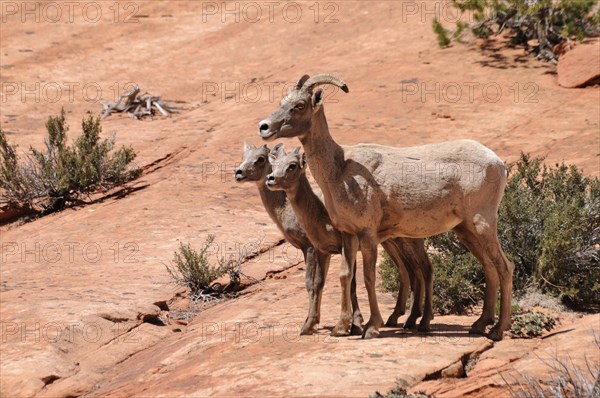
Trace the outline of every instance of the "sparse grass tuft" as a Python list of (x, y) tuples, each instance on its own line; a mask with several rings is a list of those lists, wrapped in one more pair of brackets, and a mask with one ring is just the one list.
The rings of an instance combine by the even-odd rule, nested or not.
[(600, 342), (594, 333), (594, 346), (592, 350), (593, 354), (585, 357), (585, 366), (577, 366), (569, 354), (565, 357), (556, 354), (549, 360), (541, 359), (552, 373), (552, 379), (541, 380), (524, 375), (513, 377), (501, 373), (502, 378), (509, 388), (512, 396), (516, 398), (595, 398), (600, 396), (600, 362), (597, 354), (600, 349)]

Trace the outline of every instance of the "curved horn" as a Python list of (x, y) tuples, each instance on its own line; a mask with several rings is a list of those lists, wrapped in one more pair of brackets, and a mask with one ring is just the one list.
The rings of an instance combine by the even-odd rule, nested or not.
[(318, 74), (307, 80), (302, 87), (302, 90), (311, 91), (315, 87), (319, 85), (326, 84), (331, 84), (340, 88), (348, 94), (349, 90), (345, 82), (341, 79), (337, 77), (330, 74)]
[(299, 90), (301, 89), (305, 82), (309, 79), (309, 75), (305, 74), (299, 79), (294, 88), (294, 89)]

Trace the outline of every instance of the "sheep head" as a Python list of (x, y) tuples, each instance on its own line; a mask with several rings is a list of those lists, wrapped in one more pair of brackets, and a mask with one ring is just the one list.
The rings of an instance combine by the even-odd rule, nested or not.
[(235, 178), (237, 182), (248, 181), (263, 181), (271, 170), (270, 164), (268, 160), (269, 153), (269, 149), (266, 144), (259, 147), (257, 147), (249, 143), (244, 143), (244, 151), (242, 161), (235, 172)]
[(292, 137), (300, 137), (310, 130), (314, 116), (322, 107), (324, 99), (324, 91), (319, 85), (330, 84), (340, 88), (346, 93), (349, 91), (347, 86), (344, 81), (330, 74), (319, 74), (312, 77), (305, 75), (300, 78), (294, 87), (287, 96), (280, 101), (279, 108), (266, 119), (259, 122), (259, 135), (265, 140), (272, 140), (277, 138)]
[(271, 151), (269, 155), (269, 160), (272, 166), (272, 171), (267, 177), (266, 183), (269, 189), (274, 190), (281, 190), (288, 191), (296, 188), (300, 178), (305, 173), (306, 159), (304, 154), (300, 154), (300, 147), (295, 148), (292, 152), (286, 153), (282, 143), (275, 146)]

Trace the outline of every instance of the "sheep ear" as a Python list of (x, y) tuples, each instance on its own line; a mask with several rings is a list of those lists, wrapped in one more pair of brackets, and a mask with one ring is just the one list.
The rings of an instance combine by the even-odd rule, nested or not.
[(322, 88), (318, 88), (314, 93), (312, 96), (313, 113), (320, 109), (324, 101), (324, 96), (325, 98), (324, 92)]
[(244, 151), (247, 151), (251, 149), (255, 149), (256, 147), (250, 143), (246, 142), (244, 142)]
[(264, 144), (259, 148), (262, 149), (267, 149), (265, 150), (269, 151), (269, 149), (267, 145), (268, 144)]
[(284, 154), (285, 153), (284, 149), (284, 145), (283, 143), (279, 143), (273, 147), (270, 152), (270, 157), (276, 158), (282, 154)]
[(300, 147), (296, 147), (295, 149), (294, 147), (293, 153), (297, 155), (299, 154), (301, 148)]
[(306, 164), (307, 160), (306, 159), (306, 154), (304, 153), (302, 153), (300, 162), (301, 168), (304, 168)]

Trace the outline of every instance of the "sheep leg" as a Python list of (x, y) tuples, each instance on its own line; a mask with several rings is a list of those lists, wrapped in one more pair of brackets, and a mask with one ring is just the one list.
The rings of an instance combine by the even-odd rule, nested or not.
[[(408, 270), (411, 276), (411, 287), (413, 294), (413, 301), (410, 314), (403, 326), (404, 329), (415, 329), (417, 319), (422, 316), (422, 308), (425, 297), (425, 285), (423, 271), (421, 267), (423, 260), (417, 257), (418, 252), (413, 251), (409, 240), (407, 240), (406, 244), (402, 250), (404, 263), (408, 265)], [(406, 245), (411, 248), (407, 250)]]
[[(424, 239), (410, 241), (415, 253), (413, 257), (418, 260), (418, 264), (417, 268), (420, 274), (419, 283), (423, 290), (420, 290), (419, 305), (424, 304), (423, 315), (419, 324), (418, 331), (422, 332), (426, 332), (430, 330), (430, 322), (434, 319), (433, 310), (433, 267), (426, 252)], [(424, 299), (424, 303), (420, 300)]]
[(317, 263), (317, 256), (313, 247), (302, 248), (302, 253), (304, 256), (304, 265), (306, 269), (304, 280), (308, 294), (308, 315), (299, 333), (302, 335), (315, 333), (319, 322), (320, 314), (317, 307), (318, 302), (316, 288), (316, 275), (318, 266)]
[(497, 341), (502, 340), (503, 336), (503, 332), (510, 328), (512, 304), (512, 279), (515, 266), (508, 259), (502, 250), (498, 240), (495, 227), (493, 233), (494, 237), (489, 246), (491, 259), (496, 267), (500, 281), (500, 294), (501, 302), (499, 320), (497, 324), (491, 329), (489, 336), (492, 340)]
[(377, 251), (378, 241), (369, 236), (363, 236), (360, 240), (360, 246), (363, 257), (364, 274), (365, 284), (369, 300), (370, 314), (370, 318), (366, 325), (363, 334), (363, 338), (367, 339), (379, 337), (379, 329), (383, 324), (383, 320), (377, 302), (375, 282), (376, 282), (376, 271)]
[(331, 332), (333, 336), (345, 336), (349, 335), (353, 319), (351, 304), (351, 287), (352, 277), (354, 273), (353, 269), (355, 265), (359, 242), (357, 237), (346, 233), (342, 233), (342, 263), (340, 269), (341, 301), (341, 308), (340, 319)]
[(412, 270), (411, 285), (411, 289), (413, 293), (413, 300), (410, 313), (407, 319), (404, 323), (403, 328), (406, 329), (415, 329), (417, 319), (422, 316), (422, 307), (425, 294), (425, 285), (423, 280), (423, 276), (419, 268)]
[(356, 273), (356, 260), (355, 262), (353, 275), (351, 285), (351, 298), (353, 314), (353, 322), (351, 328), (350, 335), (362, 335), (363, 331), (363, 324), (364, 320), (362, 314), (360, 310), (356, 292), (357, 288)]
[(463, 222), (453, 229), (461, 242), (466, 246), (482, 265), (484, 269), (485, 283), (485, 291), (482, 316), (473, 323), (469, 332), (476, 334), (485, 334), (486, 326), (495, 322), (495, 306), (497, 297), (499, 281), (499, 274), (491, 259), (487, 256), (486, 243), (480, 236), (473, 224), (468, 222)]
[(309, 315), (304, 325), (301, 330), (301, 334), (312, 334), (317, 331), (317, 328), (320, 321), (320, 311), (323, 289), (329, 266), (331, 256), (330, 255), (311, 248), (310, 258), (311, 268), (310, 272), (307, 265), (306, 276), (306, 286), (309, 293), (310, 306), (309, 309)]
[(393, 312), (389, 317), (385, 324), (387, 326), (397, 326), (399, 317), (405, 314), (406, 310), (406, 305), (408, 298), (409, 292), (408, 288), (410, 285), (411, 278), (406, 268), (406, 264), (403, 260), (401, 252), (394, 242), (392, 239), (382, 242), (384, 249), (396, 265), (399, 273), (398, 276), (399, 289), (396, 304)]

